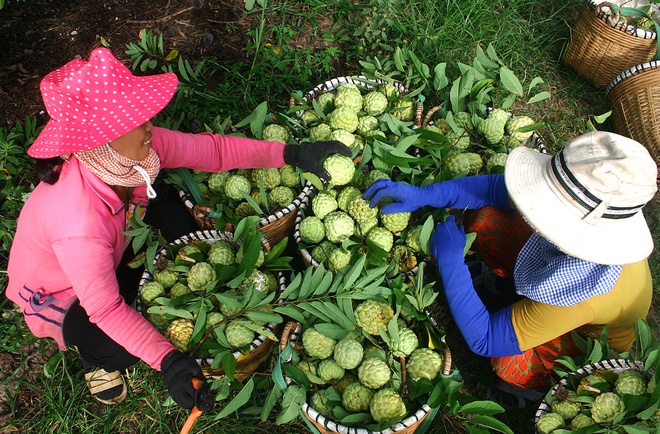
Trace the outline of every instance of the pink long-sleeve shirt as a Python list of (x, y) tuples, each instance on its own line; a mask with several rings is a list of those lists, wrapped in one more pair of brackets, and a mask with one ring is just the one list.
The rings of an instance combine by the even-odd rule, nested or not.
[[(84, 167), (73, 155), (62, 167), (59, 180), (52, 185), (41, 182), (30, 195), (21, 212), (9, 259), (7, 296), (22, 309), (27, 324), (35, 336), (54, 338), (61, 350), (66, 349), (61, 327), (69, 307), (77, 299), (95, 324), (130, 353), (142, 359), (153, 368), (159, 370), (163, 357), (175, 348), (143, 316), (126, 304), (120, 293), (115, 272), (128, 242), (122, 233), (126, 228), (126, 208), (112, 189)], [(161, 168), (183, 167), (211, 172), (242, 168), (281, 167), (284, 163), (283, 143), (209, 134), (188, 134), (155, 127), (152, 131), (152, 145), (161, 160)], [(133, 200), (139, 200), (146, 206), (146, 186), (135, 187)]]

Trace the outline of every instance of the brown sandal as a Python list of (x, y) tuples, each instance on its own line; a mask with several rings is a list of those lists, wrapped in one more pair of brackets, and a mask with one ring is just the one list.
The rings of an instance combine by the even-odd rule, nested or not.
[(93, 397), (98, 401), (107, 405), (116, 405), (123, 401), (127, 395), (127, 387), (123, 377), (119, 371), (108, 372), (100, 368), (91, 372), (85, 374), (85, 378), (88, 387)]

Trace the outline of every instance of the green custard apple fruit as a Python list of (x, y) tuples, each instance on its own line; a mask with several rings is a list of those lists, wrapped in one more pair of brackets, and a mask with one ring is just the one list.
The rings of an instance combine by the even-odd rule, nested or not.
[(341, 142), (351, 149), (355, 146), (355, 135), (345, 130), (341, 129), (336, 129), (331, 132), (330, 140), (335, 140)]
[(470, 136), (464, 129), (456, 133), (454, 130), (449, 130), (445, 135), (448, 141), (454, 150), (459, 151), (465, 151), (469, 147), (470, 143)]
[(318, 105), (324, 114), (328, 114), (335, 109), (334, 101), (335, 99), (335, 94), (331, 92), (326, 92), (319, 95), (316, 99)]
[(352, 257), (352, 253), (349, 251), (342, 248), (337, 248), (332, 250), (328, 256), (328, 266), (329, 270), (334, 271), (338, 271), (349, 265), (351, 261)]
[(227, 180), (231, 175), (231, 173), (227, 171), (220, 172), (216, 172), (211, 174), (207, 180), (207, 184), (210, 191), (215, 192), (220, 192), (224, 193), (224, 186)]
[(350, 203), (354, 200), (362, 197), (362, 192), (357, 188), (353, 186), (346, 186), (339, 192), (336, 199), (339, 209), (343, 211), (348, 212), (348, 207)]
[(334, 211), (325, 216), (323, 221), (325, 230), (326, 237), (331, 243), (340, 244), (354, 234), (355, 226), (354, 220), (346, 213), (342, 211)]
[(302, 342), (306, 352), (311, 357), (317, 358), (321, 360), (326, 359), (332, 356), (335, 348), (336, 342), (335, 340), (324, 335), (312, 328), (307, 328), (303, 333), (302, 338)]
[[(260, 249), (254, 267), (258, 268), (262, 266), (265, 260), (265, 255), (264, 251), (261, 247)], [(242, 245), (237, 249), (236, 254), (236, 262), (240, 264), (243, 260), (244, 253), (243, 252), (243, 247)]]
[(182, 283), (177, 283), (171, 288), (170, 289), (170, 297), (172, 298), (176, 298), (190, 293), (191, 292), (190, 288), (186, 285)]
[(378, 358), (373, 357), (363, 360), (363, 361), (358, 368), (358, 380), (364, 385), (372, 389), (377, 390), (386, 384), (391, 378), (391, 373), (390, 369), (386, 363)]
[(615, 419), (619, 414), (625, 411), (625, 404), (617, 394), (613, 392), (606, 392), (597, 396), (592, 404), (591, 413), (592, 419), (597, 423), (608, 423)]
[(362, 237), (366, 237), (370, 230), (378, 225), (379, 221), (376, 217), (369, 219), (358, 223), (355, 228), (355, 235)]
[(313, 110), (304, 110), (301, 116), (304, 125), (308, 127), (313, 126), (321, 122), (321, 119), (317, 113)]
[(294, 166), (287, 164), (278, 169), (280, 174), (281, 184), (291, 188), (300, 187), (300, 178)]
[(299, 227), (300, 236), (303, 242), (314, 244), (321, 242), (324, 238), (326, 234), (324, 222), (317, 216), (307, 216), (300, 222)]
[(181, 318), (172, 321), (165, 331), (165, 337), (179, 350), (186, 353), (194, 330), (194, 323), (188, 319)]
[(235, 211), (236, 215), (243, 217), (251, 216), (257, 214), (257, 210), (249, 203), (246, 201), (240, 203), (236, 206)]
[(374, 395), (374, 391), (359, 382), (354, 382), (347, 386), (342, 395), (342, 405), (347, 411), (356, 413), (357, 412), (364, 412), (369, 410), (369, 405)]
[(332, 130), (338, 129), (342, 129), (352, 133), (356, 131), (358, 124), (358, 117), (356, 111), (353, 110), (347, 107), (337, 107), (328, 115), (328, 124)]
[(380, 170), (370, 170), (366, 175), (366, 177), (364, 181), (364, 187), (367, 188), (376, 181), (380, 179), (385, 179), (389, 180), (390, 176), (386, 173)]
[(406, 368), (409, 375), (415, 382), (422, 378), (426, 378), (432, 380), (437, 377), (441, 370), (443, 365), (443, 360), (441, 355), (429, 348), (418, 348), (411, 353)]
[(469, 174), (471, 166), (470, 158), (468, 157), (467, 153), (461, 152), (448, 155), (443, 161), (444, 164), (448, 169), (451, 174), (454, 178), (461, 174)]
[(268, 194), (268, 199), (271, 204), (277, 204), (280, 208), (284, 208), (291, 204), (294, 198), (294, 194), (293, 190), (289, 187), (281, 185), (272, 189)]
[(251, 177), (252, 183), (256, 188), (260, 188), (261, 183), (263, 183), (265, 189), (270, 190), (280, 185), (281, 181), (281, 176), (279, 170), (276, 168), (261, 168), (255, 169), (251, 172)]
[(309, 140), (312, 142), (321, 141), (325, 141), (330, 140), (332, 129), (329, 125), (325, 123), (320, 124), (315, 126), (309, 129), (308, 132)]
[(333, 358), (341, 367), (347, 370), (353, 369), (359, 366), (363, 359), (364, 350), (361, 343), (354, 339), (343, 339), (336, 343), (333, 349)]
[(556, 400), (551, 405), (552, 412), (558, 413), (562, 416), (564, 420), (571, 420), (580, 413), (581, 408), (579, 403), (568, 400)]
[(458, 127), (467, 130), (473, 130), (474, 126), (471, 115), (467, 112), (458, 112), (453, 115), (453, 118)]
[(321, 191), (312, 199), (312, 210), (315, 216), (322, 220), (329, 213), (336, 210), (338, 207), (337, 201), (331, 194)]
[(165, 315), (161, 314), (151, 313), (147, 313), (147, 317), (150, 323), (160, 332), (164, 334), (172, 320), (167, 318)]
[(158, 270), (154, 271), (153, 280), (158, 282), (162, 284), (165, 289), (169, 289), (177, 283), (179, 279), (179, 274), (175, 271), (168, 269), (164, 269), (162, 270)]
[(389, 304), (375, 300), (366, 300), (358, 305), (354, 312), (357, 325), (365, 332), (371, 335), (380, 335), (380, 328), (387, 330), (387, 326), (389, 322), (394, 316), (394, 312), (392, 308)]
[(639, 395), (645, 393), (647, 389), (647, 383), (643, 374), (637, 370), (631, 369), (623, 372), (619, 375), (615, 383), (615, 392), (621, 395), (622, 394)]
[(320, 414), (326, 418), (332, 418), (332, 410), (329, 405), (329, 401), (323, 390), (321, 390), (314, 393), (310, 398), (310, 405)]
[(508, 157), (508, 153), (495, 153), (488, 157), (486, 164), (486, 172), (490, 174), (494, 167), (498, 166), (505, 167), (506, 161)]
[(209, 250), (207, 259), (209, 263), (213, 265), (217, 264), (222, 265), (231, 265), (235, 263), (236, 255), (236, 250), (233, 244), (227, 241), (221, 240), (212, 244)]
[(290, 138), (290, 134), (286, 127), (278, 124), (269, 124), (263, 128), (262, 133), (262, 139), (269, 141), (277, 141), (286, 144)]
[(477, 128), (478, 133), (481, 134), (489, 145), (495, 145), (501, 141), (504, 136), (505, 130), (504, 124), (499, 119), (495, 118), (488, 117), (479, 124)]
[(225, 182), (225, 194), (230, 198), (236, 200), (240, 200), (243, 198), (243, 194), (245, 195), (249, 195), (251, 191), (252, 187), (249, 180), (245, 177), (240, 175), (233, 175)]
[(382, 114), (387, 110), (388, 106), (388, 101), (387, 97), (383, 94), (377, 91), (371, 91), (364, 96), (363, 101), (363, 106), (364, 110), (368, 115), (373, 116), (378, 116)]
[(207, 291), (211, 283), (216, 280), (216, 273), (212, 265), (207, 262), (199, 262), (192, 265), (187, 275), (187, 283), (192, 292)]
[(539, 434), (550, 434), (550, 433), (564, 425), (564, 420), (560, 414), (550, 412), (544, 414), (540, 416), (536, 424), (536, 428)]
[(206, 329), (212, 329), (217, 328), (224, 331), (226, 327), (226, 323), (224, 323), (225, 316), (218, 312), (213, 311), (208, 313), (206, 319)]
[(411, 217), (411, 212), (402, 212), (400, 213), (394, 213), (386, 214), (380, 213), (380, 219), (384, 227), (394, 234), (397, 234), (404, 230), (407, 227)]
[(329, 254), (337, 248), (337, 246), (327, 240), (323, 240), (320, 244), (312, 248), (310, 252), (311, 257), (319, 264), (325, 264), (329, 258)]
[(519, 129), (534, 124), (533, 119), (527, 116), (519, 116), (508, 119), (505, 125), (505, 131), (512, 137), (523, 142), (533, 135), (533, 131), (524, 132), (520, 132)]
[(510, 118), (509, 114), (508, 112), (504, 110), (499, 108), (495, 108), (489, 113), (487, 118), (494, 119), (498, 121), (503, 125), (507, 124), (506, 123)]
[(405, 240), (405, 244), (409, 247), (416, 253), (422, 253), (422, 247), (420, 241), (420, 237), (423, 227), (422, 225), (418, 225), (411, 228), (406, 235)]
[(571, 430), (575, 431), (579, 430), (588, 426), (594, 425), (595, 423), (592, 418), (585, 414), (579, 413), (571, 421)]
[(389, 83), (385, 83), (380, 86), (379, 85), (378, 91), (380, 92), (387, 97), (388, 101), (394, 101), (399, 98), (399, 93), (396, 87), (393, 85)]
[(414, 110), (414, 104), (410, 98), (403, 98), (393, 104), (391, 111), (392, 115), (396, 118), (402, 121), (412, 121), (415, 115)]
[(385, 421), (393, 423), (399, 422), (407, 414), (407, 410), (402, 398), (396, 390), (391, 388), (385, 388), (376, 392), (372, 398), (369, 409), (372, 416), (377, 423), (385, 422)]
[(389, 252), (392, 248), (394, 240), (393, 233), (383, 227), (377, 226), (372, 228), (371, 228), (367, 234), (367, 241), (372, 243), (386, 252)]
[(252, 286), (254, 290), (258, 291), (264, 295), (270, 293), (270, 288), (267, 276), (264, 272), (258, 269), (254, 269), (248, 277), (244, 278), (237, 288), (239, 293), (243, 293), (248, 290), (249, 287)]
[(340, 109), (346, 109), (356, 113), (362, 109), (363, 105), (363, 98), (359, 90), (341, 91), (338, 90), (334, 101), (335, 109), (330, 115)]
[(332, 154), (324, 160), (322, 165), (331, 177), (330, 182), (335, 186), (347, 185), (352, 179), (355, 172), (355, 165), (352, 159), (340, 154)]
[(151, 306), (155, 303), (155, 299), (165, 295), (165, 289), (161, 283), (155, 281), (151, 281), (144, 284), (140, 292), (140, 298), (142, 303), (146, 306)]
[(356, 132), (358, 135), (363, 136), (370, 131), (376, 131), (379, 127), (379, 122), (376, 117), (370, 115), (359, 117)]
[(317, 373), (319, 377), (326, 381), (342, 378), (345, 373), (345, 369), (340, 366), (333, 358), (328, 358), (323, 360), (318, 364), (317, 369)]
[(390, 348), (394, 356), (399, 357), (406, 357), (413, 353), (413, 351), (417, 349), (419, 344), (419, 340), (414, 331), (407, 327), (401, 327), (398, 331), (398, 343), (392, 341)]
[(348, 212), (351, 217), (355, 220), (355, 222), (359, 223), (376, 218), (378, 214), (378, 208), (371, 208), (369, 201), (365, 200), (360, 197), (355, 197), (353, 201), (348, 204)]
[(358, 380), (354, 375), (349, 372), (346, 372), (343, 377), (342, 377), (338, 380), (334, 382), (334, 386), (337, 391), (340, 395), (343, 394), (344, 391), (348, 385), (358, 381)]
[(229, 322), (228, 323), (225, 328), (225, 333), (227, 340), (231, 347), (236, 349), (244, 347), (250, 344), (254, 339), (254, 331), (245, 326), (243, 320), (236, 319)]

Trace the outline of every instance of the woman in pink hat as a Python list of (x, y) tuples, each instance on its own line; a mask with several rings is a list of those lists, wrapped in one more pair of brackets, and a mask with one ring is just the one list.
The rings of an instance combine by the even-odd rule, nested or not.
[[(495, 399), (505, 404), (522, 406), (542, 398), (552, 383), (557, 357), (579, 354), (570, 333), (576, 332), (584, 338), (598, 338), (606, 326), (609, 346), (616, 351), (627, 351), (635, 344), (634, 324), (637, 318), (645, 319), (650, 309), (653, 287), (647, 258), (653, 249), (653, 240), (641, 210), (657, 191), (657, 167), (646, 148), (634, 140), (609, 132), (591, 132), (575, 138), (553, 157), (525, 147), (516, 148), (508, 156), (504, 174), (467, 177), (420, 187), (384, 180), (377, 181), (363, 194), (374, 206), (385, 197), (395, 200), (382, 208), (384, 213), (409, 212), (424, 206), (474, 210), (463, 222), (465, 227), (457, 224), (453, 215), (438, 225), (430, 240), (430, 247), (439, 269), (443, 288), (452, 316), (471, 350), (488, 358), (500, 380), (492, 390)], [(467, 231), (478, 233), (473, 247), (479, 260), (466, 263), (463, 256)]]
[[(140, 359), (161, 372), (169, 393), (180, 406), (188, 409), (203, 401), (209, 387), (205, 380), (200, 391), (193, 388), (192, 378), (204, 379), (202, 371), (194, 359), (178, 351), (140, 314), (129, 305), (138, 287), (125, 284), (132, 279), (126, 276), (129, 239), (124, 236), (129, 215), (138, 204), (145, 208), (156, 195), (152, 185), (160, 169), (183, 167), (211, 172), (240, 168), (275, 168), (291, 164), (328, 180), (329, 176), (321, 165), (322, 159), (333, 152), (351, 156), (350, 149), (338, 142), (319, 142), (288, 146), (281, 143), (205, 133), (188, 134), (155, 127), (149, 120), (166, 106), (176, 91), (177, 79), (174, 73), (135, 77), (106, 47), (92, 50), (89, 60), (76, 59), (47, 75), (41, 82), (41, 92), (50, 120), (27, 153), (37, 159), (37, 171), (41, 181), (31, 194), (21, 212), (9, 259), (7, 296), (21, 307), (29, 327), (36, 336), (53, 338), (62, 351), (71, 345), (79, 349), (91, 394), (105, 404), (118, 404), (127, 395), (127, 386), (120, 372)], [(155, 201), (144, 221), (167, 224), (163, 235), (170, 241), (196, 228), (184, 207), (173, 209)]]

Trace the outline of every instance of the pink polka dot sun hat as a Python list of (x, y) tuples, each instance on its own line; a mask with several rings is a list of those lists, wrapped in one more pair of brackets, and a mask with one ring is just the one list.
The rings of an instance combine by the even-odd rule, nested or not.
[(97, 48), (92, 51), (88, 61), (81, 59), (74, 59), (62, 67), (46, 75), (42, 80), (40, 86), (43, 100), (50, 119), (36, 140), (28, 150), (28, 154), (35, 158), (48, 158), (94, 148), (102, 145), (141, 125), (162, 110), (169, 102), (176, 91), (178, 80), (174, 72), (149, 76), (135, 76), (106, 48)]

